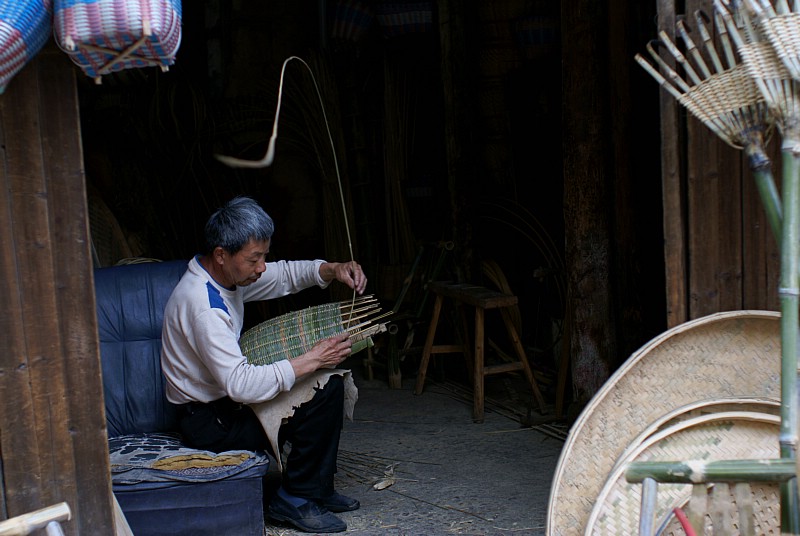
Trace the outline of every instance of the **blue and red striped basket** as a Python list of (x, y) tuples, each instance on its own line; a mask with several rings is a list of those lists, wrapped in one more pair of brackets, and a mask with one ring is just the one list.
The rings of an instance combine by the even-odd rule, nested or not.
[(85, 73), (99, 83), (102, 75), (126, 69), (153, 66), (158, 66), (165, 70), (174, 63), (181, 39), (181, 0), (55, 0), (54, 32), (57, 43)]
[(53, 0), (1, 0), (0, 5), (0, 93), (4, 92), (11, 79), (38, 53), (48, 40), (52, 31)]

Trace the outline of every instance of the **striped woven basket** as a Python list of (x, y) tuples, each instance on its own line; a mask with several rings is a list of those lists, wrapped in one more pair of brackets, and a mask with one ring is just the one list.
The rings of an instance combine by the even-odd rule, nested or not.
[(181, 17), (182, 13), (180, 0), (55, 0), (55, 23), (54, 31), (57, 43), (86, 74), (100, 83), (101, 76), (125, 69), (158, 66), (165, 70), (174, 63), (181, 39)]
[[(372, 336), (387, 330), (385, 324), (375, 323), (369, 318), (380, 312), (376, 305), (365, 305), (357, 300), (352, 315), (348, 312), (353, 305), (349, 302), (340, 302), (318, 305), (294, 312), (285, 314), (263, 322), (246, 331), (241, 337), (239, 342), (241, 350), (251, 364), (262, 365), (268, 364), (284, 359), (293, 359), (307, 352), (319, 341), (347, 331), (353, 341), (352, 355), (373, 345)], [(348, 320), (351, 316), (358, 319), (354, 321)]]
[(13, 0), (0, 3), (0, 93), (4, 92), (11, 79), (39, 52), (48, 40), (52, 30), (53, 0)]

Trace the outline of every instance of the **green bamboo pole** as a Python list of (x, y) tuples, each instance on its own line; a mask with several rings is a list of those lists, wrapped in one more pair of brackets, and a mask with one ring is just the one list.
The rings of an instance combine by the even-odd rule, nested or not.
[[(783, 218), (781, 248), (781, 268), (779, 296), (781, 307), (781, 422), (779, 443), (781, 458), (795, 460), (798, 424), (797, 418), (798, 412), (797, 384), (798, 378), (797, 364), (798, 322), (798, 280), (800, 276), (798, 269), (798, 239), (800, 235), (800, 145), (796, 127), (784, 129), (782, 148), (783, 176)], [(795, 478), (781, 485), (781, 525), (783, 533), (796, 534), (800, 533), (800, 514), (798, 510), (797, 479)]]
[(758, 132), (758, 139), (756, 143), (749, 144), (744, 148), (750, 168), (753, 173), (755, 182), (769, 223), (778, 245), (781, 246), (782, 224), (782, 210), (781, 201), (772, 172), (770, 159), (766, 154), (764, 150), (763, 136)]
[(776, 458), (765, 460), (721, 460), (705, 462), (698, 460), (687, 462), (660, 461), (646, 462), (638, 462), (630, 464), (626, 470), (625, 475), (626, 480), (631, 483), (640, 483), (648, 479), (654, 479), (661, 483), (687, 484), (725, 482), (787, 482), (795, 477), (795, 464), (793, 460)]

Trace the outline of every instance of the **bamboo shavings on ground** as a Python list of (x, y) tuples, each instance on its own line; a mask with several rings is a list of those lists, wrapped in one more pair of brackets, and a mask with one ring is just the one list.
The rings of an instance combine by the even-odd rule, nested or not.
[(397, 476), (402, 473), (397, 468), (401, 466), (401, 461), (393, 461), (386, 458), (350, 451), (340, 450), (337, 461), (337, 465), (341, 473), (360, 484), (369, 484), (376, 490), (385, 489), (399, 480), (415, 482), (417, 480)]

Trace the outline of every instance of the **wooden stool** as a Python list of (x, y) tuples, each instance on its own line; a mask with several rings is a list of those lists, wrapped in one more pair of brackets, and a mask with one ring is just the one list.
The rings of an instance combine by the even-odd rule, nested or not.
[[(518, 297), (475, 285), (447, 282), (430, 282), (427, 289), (436, 295), (434, 306), (416, 382), (415, 393), (419, 395), (423, 391), (427, 369), (431, 354), (446, 353), (463, 353), (467, 362), (468, 371), (472, 371), (472, 377), (474, 385), (474, 397), (473, 418), (474, 422), (484, 422), (484, 377), (488, 375), (519, 370), (523, 371), (532, 388), (540, 408), (544, 412), (544, 401), (527, 360), (526, 355), (510, 316), (508, 308), (518, 303)], [(474, 364), (470, 362), (470, 350), (467, 344), (433, 345), (443, 301), (445, 297), (475, 308), (474, 337)], [(499, 309), (507, 331), (518, 357), (519, 361), (510, 363), (488, 366), (484, 366), (484, 317), (486, 309)]]

